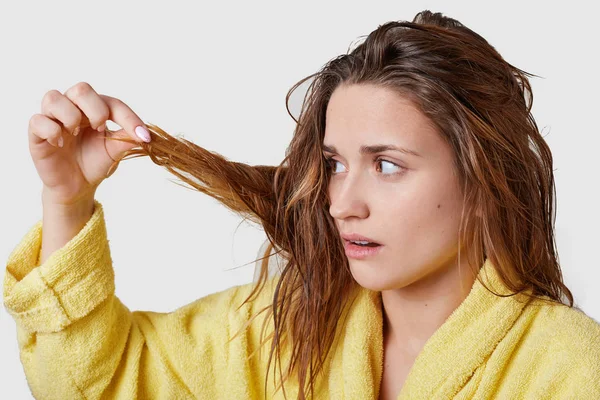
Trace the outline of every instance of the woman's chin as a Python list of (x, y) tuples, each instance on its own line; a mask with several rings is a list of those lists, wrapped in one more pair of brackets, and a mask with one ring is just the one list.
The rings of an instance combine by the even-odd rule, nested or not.
[(353, 263), (355, 262), (350, 261), (350, 270), (354, 279), (361, 287), (375, 291), (380, 291), (389, 289), (390, 281), (389, 277), (379, 269), (373, 267), (364, 262)]
[(401, 288), (410, 285), (411, 281), (410, 276), (404, 276), (392, 273), (386, 273), (385, 269), (377, 268), (373, 265), (369, 265), (366, 263), (354, 263), (351, 261), (349, 265), (351, 273), (355, 281), (362, 287), (370, 290), (377, 291), (391, 290)]

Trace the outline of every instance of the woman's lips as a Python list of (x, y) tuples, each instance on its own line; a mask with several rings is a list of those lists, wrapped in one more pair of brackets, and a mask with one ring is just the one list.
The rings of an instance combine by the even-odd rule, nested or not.
[(341, 235), (342, 239), (349, 241), (364, 241), (372, 243), (379, 244), (379, 243), (372, 239), (368, 237), (355, 233), (345, 234), (347, 233), (342, 233)]
[(369, 246), (365, 245), (361, 245), (355, 244), (348, 240), (344, 240), (345, 253), (349, 258), (358, 259), (364, 259), (376, 255), (380, 251), (383, 246), (378, 244), (373, 244)]

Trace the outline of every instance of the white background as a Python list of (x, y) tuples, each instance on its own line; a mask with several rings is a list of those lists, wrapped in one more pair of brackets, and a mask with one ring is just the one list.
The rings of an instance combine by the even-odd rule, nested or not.
[[(0, 255), (5, 259), (30, 228), (42, 217), (41, 184), (28, 153), (27, 134), (28, 119), (40, 110), (42, 96), (51, 88), (63, 92), (81, 80), (90, 83), (98, 92), (123, 99), (144, 120), (234, 160), (251, 164), (278, 165), (292, 136), (294, 123), (285, 110), (285, 94), (295, 82), (321, 68), (327, 61), (345, 52), (353, 41), (391, 20), (411, 20), (417, 12), (427, 8), (457, 19), (486, 38), (509, 63), (544, 78), (531, 78), (534, 94), (533, 114), (553, 152), (558, 202), (556, 237), (566, 285), (574, 292), (576, 303), (595, 320), (600, 320), (600, 263), (598, 259), (600, 212), (598, 200), (600, 129), (597, 121), (600, 87), (597, 47), (597, 21), (590, 2), (481, 2), (477, 3), (434, 1), (344, 2), (134, 2), (37, 2), (3, 2), (0, 8), (0, 111), (2, 118), (0, 170)], [(116, 276), (116, 295), (132, 310), (171, 311), (202, 296), (252, 281), (254, 269), (252, 262), (265, 238), (262, 230), (243, 221), (211, 198), (173, 183), (177, 178), (144, 157), (122, 162), (117, 172), (99, 187), (96, 198), (103, 204)], [(31, 397), (19, 359), (14, 322), (4, 308), (0, 308), (0, 398), (27, 399)], [(299, 111), (299, 96), (292, 99), (292, 111)]]

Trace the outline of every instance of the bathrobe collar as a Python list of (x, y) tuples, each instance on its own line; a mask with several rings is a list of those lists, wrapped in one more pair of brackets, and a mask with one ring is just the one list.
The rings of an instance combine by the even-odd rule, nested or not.
[[(507, 333), (521, 313), (528, 300), (522, 295), (499, 297), (490, 292), (476, 279), (469, 294), (427, 341), (415, 361), (406, 379), (398, 399), (451, 398), (465, 385), (474, 372), (489, 356), (495, 347)], [(348, 314), (347, 323), (343, 329), (343, 344), (335, 356), (341, 367), (333, 368), (329, 383), (330, 389), (343, 388), (343, 398), (377, 398), (383, 369), (383, 325), (381, 292), (373, 291), (360, 287), (358, 295)], [(483, 280), (493, 292), (510, 295), (510, 290), (503, 285), (490, 261), (486, 260), (479, 272), (479, 279)]]

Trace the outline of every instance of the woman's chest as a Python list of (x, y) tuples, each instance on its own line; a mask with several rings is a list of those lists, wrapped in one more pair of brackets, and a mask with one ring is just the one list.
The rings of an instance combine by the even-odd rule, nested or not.
[(384, 360), (381, 384), (380, 385), (379, 400), (396, 400), (401, 390), (415, 360), (415, 357), (411, 357), (404, 355), (400, 352), (386, 348), (384, 351)]

